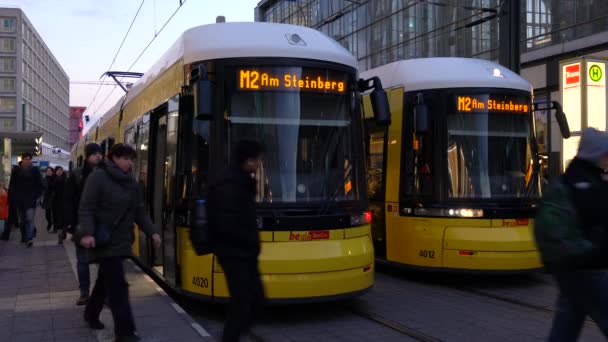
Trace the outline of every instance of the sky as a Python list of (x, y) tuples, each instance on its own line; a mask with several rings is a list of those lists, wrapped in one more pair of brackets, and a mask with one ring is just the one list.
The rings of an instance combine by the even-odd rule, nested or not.
[[(154, 63), (177, 39), (182, 32), (192, 27), (213, 23), (218, 15), (226, 16), (226, 21), (254, 21), (254, 9), (260, 0), (181, 0), (182, 6), (169, 22), (171, 16), (180, 6), (180, 0), (142, 0), (126, 0), (0, 0), (0, 7), (17, 7), (21, 8), (67, 74), (70, 80), (70, 106), (88, 106), (87, 113), (92, 119), (85, 127), (85, 131), (107, 110), (116, 103), (124, 93), (120, 88), (114, 86), (114, 81), (108, 77), (103, 83), (112, 84), (99, 87), (101, 75), (108, 70), (125, 71), (129, 68), (156, 34), (155, 39), (131, 70), (137, 72), (146, 72)], [(120, 52), (116, 55), (120, 45), (141, 4), (141, 8), (138, 14)], [(161, 32), (161, 27), (168, 22)], [(117, 59), (112, 64), (115, 54)]]

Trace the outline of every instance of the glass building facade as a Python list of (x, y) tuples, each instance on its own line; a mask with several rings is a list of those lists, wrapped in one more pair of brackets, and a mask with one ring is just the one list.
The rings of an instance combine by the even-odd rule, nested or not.
[(484, 0), (462, 1), (449, 0), (441, 1), (377, 0), (369, 1), (329, 0), (301, 0), (295, 1), (269, 0), (260, 2), (256, 10), (256, 21), (262, 21), (294, 24), (315, 28), (331, 36), (354, 54), (359, 62), (360, 70), (365, 70), (398, 60), (419, 57), (448, 56), (460, 56), (497, 59), (498, 27), (497, 20), (492, 20), (467, 27), (480, 19), (490, 16), (500, 0)]
[[(498, 0), (441, 0), (433, 1), (399, 0), (263, 0), (256, 7), (256, 21), (285, 23), (312, 27), (328, 34), (352, 52), (359, 61), (360, 70), (365, 70), (401, 59), (444, 56), (471, 57), (498, 60), (498, 20), (493, 17), (502, 1)], [(588, 36), (608, 29), (608, 0), (521, 0), (521, 52), (524, 53)]]

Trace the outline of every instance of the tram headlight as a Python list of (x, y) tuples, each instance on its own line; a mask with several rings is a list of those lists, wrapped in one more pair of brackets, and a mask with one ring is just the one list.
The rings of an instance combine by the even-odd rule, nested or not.
[(372, 215), (371, 211), (367, 211), (360, 215), (351, 215), (350, 220), (351, 226), (358, 226), (362, 225), (371, 224), (372, 220)]
[(484, 216), (483, 209), (457, 208), (444, 209), (432, 208), (414, 208), (414, 216), (430, 216), (447, 217), (470, 218), (479, 218)]

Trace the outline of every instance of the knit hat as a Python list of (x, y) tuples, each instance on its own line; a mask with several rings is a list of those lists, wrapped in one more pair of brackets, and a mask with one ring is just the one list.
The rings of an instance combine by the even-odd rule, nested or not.
[(583, 130), (577, 153), (577, 158), (588, 161), (598, 166), (600, 158), (605, 154), (608, 154), (608, 132), (600, 131), (594, 128), (588, 128)]
[(98, 153), (102, 153), (102, 149), (99, 144), (94, 143), (90, 143), (85, 146), (85, 159), (86, 159), (93, 154)]

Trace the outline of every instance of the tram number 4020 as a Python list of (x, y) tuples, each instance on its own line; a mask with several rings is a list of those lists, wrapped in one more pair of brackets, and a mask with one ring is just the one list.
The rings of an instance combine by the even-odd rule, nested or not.
[(435, 252), (431, 250), (420, 250), (419, 252), (419, 256), (421, 257), (433, 259), (435, 258)]
[(198, 277), (194, 276), (192, 282), (194, 286), (197, 286), (203, 288), (207, 288), (209, 287), (209, 283), (208, 278)]

